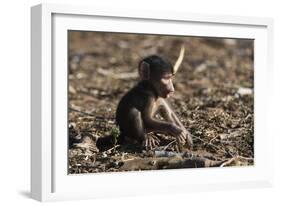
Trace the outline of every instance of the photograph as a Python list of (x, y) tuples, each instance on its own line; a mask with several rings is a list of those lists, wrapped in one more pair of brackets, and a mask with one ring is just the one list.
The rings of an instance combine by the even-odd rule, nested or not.
[(113, 32), (68, 30), (67, 35), (68, 99), (68, 116), (67, 120), (68, 130), (68, 168), (68, 174), (81, 174), (90, 173), (136, 171), (193, 168), (228, 167), (245, 167), (254, 166), (254, 39), (198, 36), (188, 36), (156, 34), (122, 33)]

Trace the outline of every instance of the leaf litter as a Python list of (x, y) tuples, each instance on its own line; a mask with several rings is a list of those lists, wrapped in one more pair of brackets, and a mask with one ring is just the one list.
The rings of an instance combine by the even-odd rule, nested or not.
[[(254, 164), (254, 94), (253, 41), (241, 39), (229, 39), (188, 37), (120, 34), (96, 32), (82, 32), (70, 31), (69, 36), (69, 106), (68, 110), (69, 120), (68, 127), (69, 135), (68, 139), (69, 145), (68, 154), (69, 174), (160, 169), (189, 168), (200, 167), (250, 166)], [(149, 134), (161, 139), (161, 144), (149, 151), (127, 146), (117, 145), (104, 151), (99, 151), (95, 144), (96, 140), (112, 134), (115, 127), (115, 111), (118, 103), (122, 96), (137, 83), (138, 79), (136, 74), (138, 61), (145, 56), (155, 53), (168, 57), (172, 62), (176, 60), (179, 48), (184, 44), (188, 52), (174, 80), (175, 93), (169, 102), (183, 124), (192, 134), (194, 143), (193, 148), (189, 150), (183, 146), (179, 146), (174, 138), (161, 134)]]

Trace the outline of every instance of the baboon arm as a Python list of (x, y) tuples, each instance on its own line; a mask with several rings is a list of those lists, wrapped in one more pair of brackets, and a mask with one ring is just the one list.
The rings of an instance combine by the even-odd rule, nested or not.
[(171, 108), (167, 102), (163, 99), (162, 98), (161, 103), (159, 107), (159, 112), (162, 117), (167, 121), (174, 123), (178, 126), (180, 127), (184, 127), (175, 113)]
[(169, 131), (170, 123), (155, 119), (153, 116), (153, 115), (155, 112), (153, 110), (158, 108), (155, 108), (155, 100), (151, 97), (150, 99), (149, 97), (146, 103), (144, 111), (142, 113), (142, 117), (146, 131), (165, 133), (169, 133)]

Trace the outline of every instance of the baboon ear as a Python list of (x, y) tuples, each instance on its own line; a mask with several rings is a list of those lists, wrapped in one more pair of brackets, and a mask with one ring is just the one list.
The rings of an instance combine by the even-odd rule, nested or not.
[(141, 79), (144, 80), (149, 80), (150, 78), (150, 67), (148, 63), (144, 61), (142, 61), (139, 67), (139, 74)]

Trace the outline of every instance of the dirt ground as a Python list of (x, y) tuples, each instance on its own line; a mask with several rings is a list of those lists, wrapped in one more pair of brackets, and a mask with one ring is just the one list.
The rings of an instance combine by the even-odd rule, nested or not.
[[(241, 39), (206, 38), (192, 37), (162, 36), (70, 31), (68, 35), (69, 39), (69, 95), (69, 174), (157, 169), (220, 166), (245, 166), (254, 164), (254, 102), (253, 81), (254, 77), (253, 50), (253, 41)], [(118, 103), (122, 96), (138, 82), (137, 67), (139, 60), (151, 54), (164, 55), (174, 63), (177, 59), (181, 45), (186, 47), (186, 55), (174, 81), (176, 93), (168, 101), (178, 115), (183, 124), (193, 135), (194, 146), (191, 150), (178, 146), (172, 137), (153, 133), (162, 140), (159, 146), (150, 151), (138, 151), (118, 145), (99, 152), (95, 144), (96, 139), (111, 135), (115, 129), (115, 111)]]

